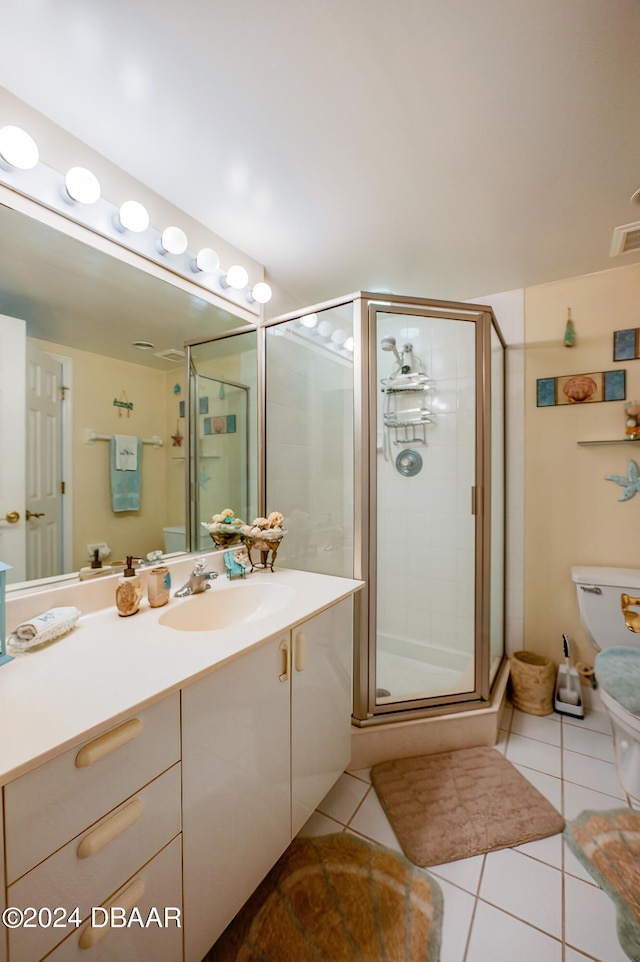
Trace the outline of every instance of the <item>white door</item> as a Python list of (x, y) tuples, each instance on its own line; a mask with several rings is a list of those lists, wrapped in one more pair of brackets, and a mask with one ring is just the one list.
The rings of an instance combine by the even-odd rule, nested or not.
[[(26, 325), (23, 320), (0, 315), (0, 559), (13, 567), (7, 574), (7, 583), (23, 582), (26, 577), (25, 461), (25, 394), (26, 364), (25, 359)], [(11, 523), (17, 513), (19, 519)]]
[(61, 490), (61, 410), (62, 366), (59, 361), (41, 350), (28, 338), (27, 345), (26, 499), (26, 563), (28, 580), (50, 577), (59, 574), (64, 570), (62, 557)]
[(226, 664), (182, 690), (183, 862), (185, 962), (199, 962), (290, 842), (290, 688), (287, 675), (288, 631), (285, 639), (277, 638)]

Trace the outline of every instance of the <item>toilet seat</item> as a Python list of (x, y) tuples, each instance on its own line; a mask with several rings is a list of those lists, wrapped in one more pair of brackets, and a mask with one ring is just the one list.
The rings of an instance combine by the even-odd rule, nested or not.
[(598, 653), (595, 660), (595, 668), (597, 681), (606, 693), (627, 711), (636, 716), (640, 717), (640, 650), (632, 648), (620, 647), (614, 647)]
[(596, 677), (601, 689), (601, 700), (611, 722), (614, 747), (614, 758), (619, 781), (625, 793), (628, 805), (636, 809), (640, 809), (640, 650), (621, 647), (614, 647), (598, 653), (595, 662)]

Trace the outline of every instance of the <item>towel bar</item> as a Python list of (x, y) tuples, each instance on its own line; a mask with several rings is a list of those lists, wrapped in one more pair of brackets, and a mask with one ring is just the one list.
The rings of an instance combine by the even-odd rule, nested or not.
[[(84, 429), (84, 442), (88, 444), (97, 440), (104, 441), (110, 441), (113, 435), (108, 435), (98, 434), (91, 429)], [(150, 444), (156, 447), (162, 447), (164, 443), (162, 438), (158, 436), (154, 436), (150, 438), (142, 438), (142, 444)]]

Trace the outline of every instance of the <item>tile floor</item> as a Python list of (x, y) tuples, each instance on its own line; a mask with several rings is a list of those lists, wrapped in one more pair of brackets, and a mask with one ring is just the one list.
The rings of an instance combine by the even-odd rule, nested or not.
[[(534, 843), (428, 868), (440, 884), (444, 897), (444, 917), (440, 962), (629, 962), (617, 942), (614, 905), (592, 880), (565, 845), (560, 834)], [(508, 705), (503, 715), (498, 748), (569, 821), (584, 810), (624, 807), (626, 802), (616, 778), (609, 721), (596, 694), (584, 721), (554, 714), (543, 718), (525, 714)], [(316, 835), (347, 830), (396, 850), (400, 848), (369, 780), (368, 770), (344, 773), (300, 833)]]

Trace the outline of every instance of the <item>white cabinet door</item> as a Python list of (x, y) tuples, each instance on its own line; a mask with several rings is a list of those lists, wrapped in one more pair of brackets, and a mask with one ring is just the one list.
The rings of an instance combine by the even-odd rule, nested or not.
[(183, 760), (184, 932), (186, 962), (199, 962), (290, 842), (290, 686), (286, 675), (289, 641), (288, 637), (275, 640), (248, 653), (182, 690)]
[(353, 603), (350, 597), (319, 614), (292, 632), (292, 681), (291, 688), (292, 710), (291, 731), (292, 797), (292, 835), (294, 837), (350, 762), (352, 697)]

